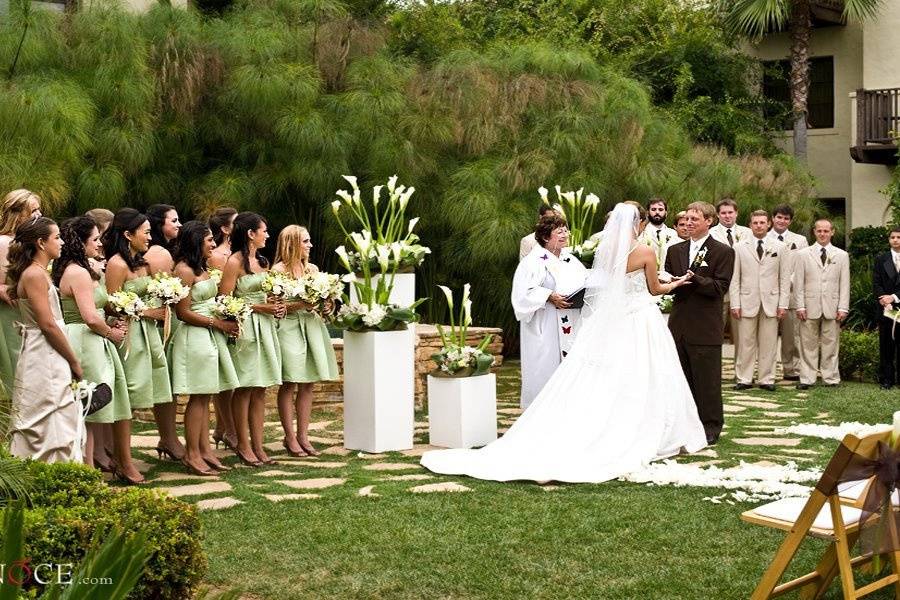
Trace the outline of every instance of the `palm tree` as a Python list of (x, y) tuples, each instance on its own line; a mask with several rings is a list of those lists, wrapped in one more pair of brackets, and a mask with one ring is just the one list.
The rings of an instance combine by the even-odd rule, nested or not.
[[(721, 0), (727, 22), (738, 32), (758, 39), (768, 32), (788, 29), (791, 41), (790, 50), (790, 83), (793, 125), (794, 153), (798, 160), (806, 163), (807, 153), (807, 131), (808, 95), (810, 82), (809, 69), (809, 51), (812, 28), (812, 8), (817, 0)], [(845, 19), (864, 19), (874, 17), (883, 0), (843, 0), (843, 15)]]

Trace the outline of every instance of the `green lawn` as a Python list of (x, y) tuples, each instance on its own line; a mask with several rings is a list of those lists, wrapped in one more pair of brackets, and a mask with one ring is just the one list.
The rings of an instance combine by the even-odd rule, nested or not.
[[(355, 452), (345, 456), (334, 455), (272, 467), (292, 474), (266, 478), (253, 469), (238, 469), (221, 478), (232, 486), (232, 491), (186, 498), (191, 501), (226, 495), (243, 503), (232, 508), (202, 512), (209, 566), (207, 582), (218, 588), (239, 587), (252, 597), (279, 599), (310, 598), (491, 598), (718, 599), (748, 597), (783, 535), (740, 522), (739, 514), (751, 505), (712, 504), (701, 498), (719, 493), (716, 489), (656, 487), (617, 482), (595, 485), (498, 484), (461, 477), (436, 476), (423, 481), (387, 481), (383, 478), (400, 474), (425, 474), (414, 457), (395, 452), (376, 459), (359, 457)], [(760, 460), (783, 462), (795, 457), (803, 467), (822, 467), (838, 442), (805, 437), (796, 449), (815, 451), (807, 455), (790, 448), (738, 445), (734, 438), (773, 436), (754, 429), (803, 422), (839, 423), (843, 421), (888, 422), (898, 403), (896, 393), (880, 391), (876, 386), (850, 383), (836, 389), (814, 388), (803, 398), (791, 387), (772, 393), (758, 391), (729, 393), (731, 407), (747, 395), (779, 404), (778, 408), (745, 407), (744, 411), (726, 415), (727, 429), (715, 449), (722, 466)], [(517, 364), (511, 363), (500, 372), (500, 408), (514, 407), (517, 399)], [(313, 434), (323, 439), (340, 438), (339, 406), (318, 407), (313, 421), (333, 421)], [(345, 483), (318, 490), (293, 490), (277, 480), (321, 477), (346, 479)], [(463, 493), (412, 494), (409, 487), (450, 480), (472, 489)], [(824, 544), (810, 540), (800, 553), (795, 570), (811, 566)], [(317, 493), (319, 498), (271, 502), (262, 494)], [(364, 468), (379, 463), (408, 463), (409, 470), (379, 471)], [(176, 467), (150, 459), (152, 474), (178, 471)], [(313, 462), (343, 463), (322, 469), (308, 465)], [(376, 496), (361, 496), (358, 491), (368, 485)], [(419, 432), (416, 443), (427, 443), (427, 431)], [(270, 428), (272, 442), (281, 440), (277, 428)], [(837, 583), (826, 598), (840, 598)], [(772, 412), (801, 415), (794, 417), (765, 415)], [(680, 460), (712, 460), (708, 455)], [(886, 592), (871, 598), (893, 597)]]

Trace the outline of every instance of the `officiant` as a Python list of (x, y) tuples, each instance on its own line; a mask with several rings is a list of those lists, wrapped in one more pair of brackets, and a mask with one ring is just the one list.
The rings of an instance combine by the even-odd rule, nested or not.
[[(521, 386), (521, 408), (527, 408), (566, 355), (576, 335), (581, 318), (580, 299), (576, 293), (583, 290), (587, 269), (568, 251), (569, 233), (566, 222), (559, 214), (552, 213), (542, 217), (535, 229), (535, 237), (538, 243), (520, 263), (514, 275), (511, 299), (516, 318), (520, 322)], [(576, 296), (567, 301), (567, 296)]]

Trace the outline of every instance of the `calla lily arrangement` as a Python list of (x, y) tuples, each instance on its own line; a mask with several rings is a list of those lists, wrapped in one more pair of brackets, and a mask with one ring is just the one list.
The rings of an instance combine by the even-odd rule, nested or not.
[[(420, 299), (408, 307), (400, 307), (389, 302), (396, 275), (403, 262), (404, 243), (419, 240), (412, 231), (418, 219), (410, 220), (404, 240), (395, 239), (402, 233), (405, 207), (415, 189), (396, 185), (396, 176), (389, 179), (387, 187), (389, 192), (388, 206), (380, 212), (378, 207), (383, 186), (375, 186), (373, 194), (373, 217), (371, 221), (368, 208), (363, 205), (355, 177), (344, 176), (352, 186), (353, 194), (341, 189), (335, 193), (343, 200), (332, 203), (333, 211), (350, 247), (342, 245), (335, 250), (342, 265), (349, 272), (342, 280), (355, 287), (357, 302), (351, 303), (346, 295), (334, 322), (337, 326), (352, 331), (389, 331), (407, 328), (405, 324), (418, 320), (414, 309), (425, 300)], [(343, 202), (362, 227), (362, 232), (349, 232), (339, 217)]]
[[(385, 259), (395, 262), (401, 271), (412, 270), (423, 262), (430, 249), (419, 244), (419, 238), (413, 231), (419, 220), (418, 216), (406, 222), (405, 210), (416, 188), (397, 185), (397, 175), (388, 178), (387, 185), (374, 185), (371, 206), (365, 205), (355, 176), (343, 176), (351, 185), (352, 191), (338, 190), (335, 194), (341, 199), (331, 202), (332, 212), (348, 241), (352, 234), (341, 218), (341, 214), (349, 214), (355, 222), (350, 228), (358, 227), (371, 235), (371, 243), (362, 251), (358, 249), (346, 252), (351, 272), (360, 273), (364, 262), (373, 270)], [(387, 201), (382, 201), (382, 192), (386, 186), (388, 193)]]
[[(555, 189), (558, 201), (552, 205), (553, 209), (558, 212), (566, 219), (570, 234), (570, 246), (574, 248), (585, 243), (593, 230), (594, 219), (600, 200), (595, 194), (589, 193), (585, 197), (583, 188), (573, 191), (562, 192), (560, 185), (556, 185)], [(542, 186), (537, 190), (544, 204), (550, 205), (547, 189)]]
[(493, 335), (487, 335), (477, 347), (467, 346), (466, 341), (467, 331), (472, 322), (471, 313), (470, 284), (466, 283), (463, 288), (462, 299), (458, 315), (454, 315), (453, 294), (449, 287), (437, 285), (445, 295), (450, 311), (450, 328), (447, 332), (441, 324), (436, 325), (442, 344), (442, 350), (431, 357), (438, 367), (431, 374), (440, 377), (466, 377), (487, 374), (493, 362), (493, 356), (485, 351), (492, 339)]

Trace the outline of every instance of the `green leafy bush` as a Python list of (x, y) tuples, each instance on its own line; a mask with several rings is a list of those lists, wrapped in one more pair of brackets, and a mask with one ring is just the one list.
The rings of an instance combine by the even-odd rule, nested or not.
[(877, 381), (877, 368), (879, 360), (879, 350), (878, 333), (869, 331), (854, 331), (846, 329), (841, 332), (840, 339), (839, 368), (842, 379), (873, 382)]
[(847, 250), (851, 257), (855, 259), (860, 258), (867, 258), (871, 259), (888, 249), (888, 228), (883, 226), (869, 226), (851, 229), (850, 240)]
[(877, 320), (880, 315), (880, 310), (873, 294), (872, 271), (873, 260), (869, 257), (851, 259), (850, 274), (850, 311), (845, 326), (851, 329), (859, 331), (873, 330), (877, 328)]
[(118, 528), (127, 533), (143, 532), (146, 537), (145, 547), (149, 557), (142, 575), (130, 597), (137, 599), (173, 600), (192, 597), (207, 567), (206, 559), (201, 547), (200, 525), (195, 507), (152, 490), (134, 488), (125, 490), (107, 487), (103, 482), (99, 472), (82, 465), (29, 463), (29, 470), (33, 476), (32, 506), (25, 514), (25, 554), (35, 563), (76, 563), (81, 561), (95, 540), (102, 539)]

